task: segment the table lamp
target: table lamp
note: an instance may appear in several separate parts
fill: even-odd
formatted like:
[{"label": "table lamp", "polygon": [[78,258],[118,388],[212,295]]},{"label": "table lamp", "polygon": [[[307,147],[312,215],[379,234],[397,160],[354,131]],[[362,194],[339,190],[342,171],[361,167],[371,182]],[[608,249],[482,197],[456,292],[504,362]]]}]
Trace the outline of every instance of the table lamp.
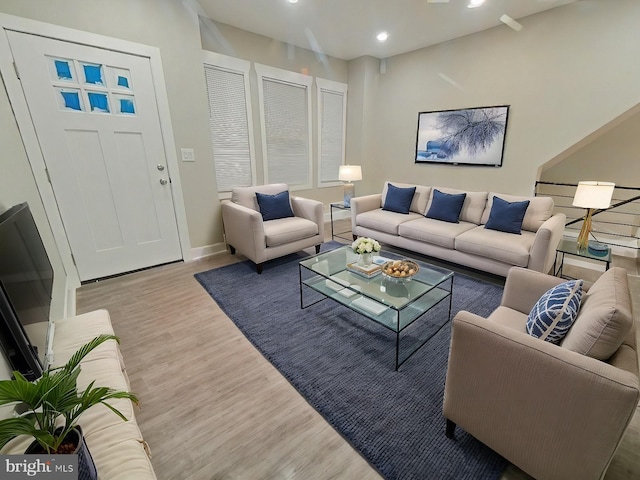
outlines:
[{"label": "table lamp", "polygon": [[[579,181],[573,201],[573,206],[586,208],[587,212],[584,218],[582,228],[578,237],[578,248],[583,250],[589,248],[589,237],[592,225],[592,217],[594,209],[604,209],[609,208],[615,185],[615,183],[594,181]],[[598,245],[594,243],[592,246],[597,250]]]},{"label": "table lamp", "polygon": [[350,201],[354,194],[354,186],[352,182],[362,180],[362,175],[361,166],[357,165],[341,165],[339,168],[339,180],[345,182],[344,187],[344,207],[350,207]]}]

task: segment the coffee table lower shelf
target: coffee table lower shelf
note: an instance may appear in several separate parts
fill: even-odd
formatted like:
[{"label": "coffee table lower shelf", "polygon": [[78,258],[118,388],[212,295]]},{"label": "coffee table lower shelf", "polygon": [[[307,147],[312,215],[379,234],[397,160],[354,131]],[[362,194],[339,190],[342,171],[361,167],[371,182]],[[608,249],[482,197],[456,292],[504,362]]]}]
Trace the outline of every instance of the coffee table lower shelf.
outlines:
[{"label": "coffee table lower shelf", "polygon": [[[443,328],[450,320],[452,304],[453,274],[445,279],[441,284],[435,286],[415,300],[408,303],[401,308],[396,308],[363,295],[356,285],[347,286],[343,280],[319,275],[300,264],[300,307],[305,309],[327,299],[331,299],[375,322],[395,333],[395,371]],[[405,329],[412,325],[436,306],[448,298],[449,300],[448,313],[444,321],[440,322],[426,338],[422,338],[415,342],[401,355],[401,335]],[[305,305],[305,289],[310,289],[320,294],[320,298]],[[303,270],[312,275],[303,279]],[[449,281],[449,290],[442,287]]]}]

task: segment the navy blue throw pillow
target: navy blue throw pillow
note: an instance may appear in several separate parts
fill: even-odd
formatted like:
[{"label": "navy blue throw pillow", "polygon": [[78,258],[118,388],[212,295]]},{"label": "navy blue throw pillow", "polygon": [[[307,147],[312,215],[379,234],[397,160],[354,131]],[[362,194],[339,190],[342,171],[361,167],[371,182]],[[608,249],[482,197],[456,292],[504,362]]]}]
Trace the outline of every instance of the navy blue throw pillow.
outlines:
[{"label": "navy blue throw pillow", "polygon": [[385,210],[405,214],[409,214],[411,204],[416,188],[417,187],[400,188],[389,183],[387,189],[386,195],[382,209]]},{"label": "navy blue throw pillow", "polygon": [[275,195],[264,194],[256,192],[256,196],[260,211],[264,221],[289,217],[293,217],[294,215],[290,205],[289,195],[289,191],[284,191]]},{"label": "navy blue throw pillow", "polygon": [[521,229],[524,217],[529,204],[529,200],[518,202],[509,202],[502,199],[500,197],[494,196],[489,218],[484,228],[496,230],[508,233],[521,234]]},{"label": "navy blue throw pillow", "polygon": [[431,205],[425,217],[452,223],[459,223],[459,217],[464,201],[466,197],[466,193],[456,194],[447,194],[435,189],[433,195]]}]

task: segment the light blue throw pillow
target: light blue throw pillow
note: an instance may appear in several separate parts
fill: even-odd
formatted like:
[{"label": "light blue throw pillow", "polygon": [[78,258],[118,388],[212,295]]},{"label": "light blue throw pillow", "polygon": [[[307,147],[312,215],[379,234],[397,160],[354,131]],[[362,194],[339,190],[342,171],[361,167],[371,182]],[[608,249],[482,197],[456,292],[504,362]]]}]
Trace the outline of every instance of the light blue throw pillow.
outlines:
[{"label": "light blue throw pillow", "polygon": [[409,214],[410,208],[416,187],[402,188],[389,183],[387,187],[387,191],[382,209],[385,210],[405,214]]},{"label": "light blue throw pillow", "polygon": [[434,191],[431,205],[425,217],[452,223],[459,223],[459,217],[466,197],[466,193],[456,194],[447,194],[435,189]]},{"label": "light blue throw pillow", "polygon": [[583,282],[582,280],[572,280],[558,285],[548,290],[537,302],[532,309],[527,319],[526,328],[528,333],[535,337],[557,344],[563,339],[571,327],[577,316],[581,302]]},{"label": "light blue throw pillow", "polygon": [[283,218],[292,217],[294,216],[290,203],[289,193],[287,190],[274,195],[264,194],[256,192],[256,197],[262,217],[264,221]]}]

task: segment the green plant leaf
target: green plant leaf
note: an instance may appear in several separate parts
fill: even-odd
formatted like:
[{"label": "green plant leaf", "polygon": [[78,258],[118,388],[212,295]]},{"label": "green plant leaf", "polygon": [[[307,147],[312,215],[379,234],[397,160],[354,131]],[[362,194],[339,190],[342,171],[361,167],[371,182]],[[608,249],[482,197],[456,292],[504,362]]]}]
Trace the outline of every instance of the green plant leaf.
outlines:
[{"label": "green plant leaf", "polygon": [[84,357],[98,346],[108,340],[114,340],[119,343],[119,338],[113,335],[99,335],[89,342],[80,348],[70,359],[65,366],[62,367],[63,370],[70,371],[76,368]]},{"label": "green plant leaf", "polygon": [[34,437],[45,449],[45,450],[53,448],[54,438],[49,432],[35,428],[32,422],[25,418],[11,418],[0,420],[0,448],[4,447],[11,440],[21,435],[28,435]]}]

